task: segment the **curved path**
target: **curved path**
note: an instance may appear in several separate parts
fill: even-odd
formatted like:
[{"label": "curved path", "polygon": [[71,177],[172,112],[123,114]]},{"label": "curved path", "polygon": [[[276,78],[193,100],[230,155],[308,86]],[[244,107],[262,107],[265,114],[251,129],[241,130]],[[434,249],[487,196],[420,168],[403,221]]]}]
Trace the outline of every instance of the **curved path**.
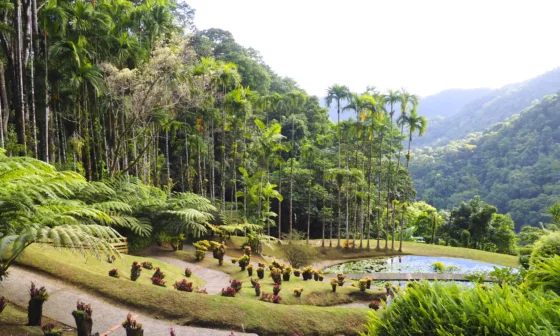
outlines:
[{"label": "curved path", "polygon": [[[216,294],[221,293],[221,289],[224,288],[229,287],[230,276],[226,273],[222,272],[199,266],[199,265],[181,260],[169,257],[154,256],[150,256],[151,258],[156,259],[171,265],[178,267],[182,269],[186,268],[190,268],[193,274],[205,281],[205,285],[203,286],[209,294]],[[212,258],[212,253],[206,256]]]},{"label": "curved path", "polygon": [[[78,300],[91,304],[93,311],[93,333],[98,332],[102,335],[119,336],[125,336],[125,331],[121,324],[129,311],[143,327],[146,336],[169,336],[170,327],[176,331],[176,335],[187,336],[230,336],[232,331],[227,331],[193,327],[174,325],[167,322],[146,316],[134,310],[121,306],[114,305],[74,287],[52,278],[17,267],[12,266],[9,271],[10,275],[6,280],[0,283],[0,296],[5,296],[9,301],[26,308],[29,298],[29,288],[31,280],[37,285],[46,287],[49,294],[49,299],[43,306],[43,315],[71,326],[76,325],[71,314],[74,309]],[[234,335],[257,335],[235,332]]]}]

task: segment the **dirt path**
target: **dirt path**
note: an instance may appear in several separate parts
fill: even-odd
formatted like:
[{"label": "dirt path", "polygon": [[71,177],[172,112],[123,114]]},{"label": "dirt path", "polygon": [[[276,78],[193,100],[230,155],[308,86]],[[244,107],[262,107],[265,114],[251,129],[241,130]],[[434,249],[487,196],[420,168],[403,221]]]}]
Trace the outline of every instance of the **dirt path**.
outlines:
[{"label": "dirt path", "polygon": [[[93,333],[98,332],[102,335],[119,336],[124,336],[126,331],[122,328],[121,323],[129,312],[142,324],[146,336],[168,336],[171,327],[176,331],[176,335],[187,336],[231,336],[231,331],[226,331],[202,328],[173,325],[168,322],[148,317],[135,311],[122,306],[116,306],[74,287],[57,280],[20,268],[11,266],[9,271],[10,276],[0,284],[0,296],[4,296],[10,301],[22,307],[27,307],[29,296],[29,288],[32,280],[37,285],[46,287],[49,294],[49,299],[43,306],[43,315],[71,326],[76,325],[71,313],[74,309],[78,300],[91,304],[93,311]],[[235,336],[249,335],[235,331]]]}]

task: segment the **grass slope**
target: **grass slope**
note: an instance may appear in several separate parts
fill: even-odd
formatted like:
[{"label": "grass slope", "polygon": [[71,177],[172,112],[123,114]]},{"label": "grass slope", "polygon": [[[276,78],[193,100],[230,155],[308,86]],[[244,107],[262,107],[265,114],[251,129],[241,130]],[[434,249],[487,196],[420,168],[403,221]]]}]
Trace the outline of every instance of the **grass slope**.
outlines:
[{"label": "grass slope", "polygon": [[[327,247],[321,248],[321,240],[311,240],[310,242],[317,251],[317,257],[319,261],[323,261],[381,257],[399,255],[415,255],[430,256],[449,257],[469,259],[511,267],[519,267],[519,260],[517,256],[496,253],[472,249],[457,247],[433,245],[427,244],[408,242],[403,242],[403,253],[387,251],[375,251],[376,241],[370,240],[371,251],[365,249],[328,248],[328,240],[324,241]],[[285,259],[283,251],[284,245],[275,245],[271,247],[264,245],[263,250],[264,255]],[[247,239],[243,237],[232,237],[232,241],[239,247]],[[366,246],[367,241],[365,239],[362,246]],[[397,249],[398,247],[398,242],[394,242]],[[379,245],[384,246],[384,241]],[[334,246],[337,241],[333,241]],[[359,245],[359,240],[356,244]]]},{"label": "grass slope", "polygon": [[[99,266],[84,266],[84,259],[65,251],[57,251],[48,247],[41,248],[32,246],[24,254],[19,262],[26,266],[66,281],[120,304],[127,305],[143,311],[149,315],[170,320],[182,324],[248,331],[264,335],[290,335],[296,333],[307,335],[335,335],[339,334],[354,335],[363,330],[363,324],[366,323],[368,309],[354,309],[328,308],[298,305],[276,304],[262,302],[251,296],[250,282],[245,283],[245,287],[238,297],[230,298],[219,296],[180,292],[169,287],[165,288],[152,285],[144,279],[133,282],[124,277],[117,279],[109,277],[107,273],[112,266],[103,261],[88,260],[88,262]],[[172,266],[166,266],[161,262],[152,260],[153,264],[163,266],[162,270],[169,273],[166,278],[170,282],[176,280],[172,273]],[[127,271],[132,260],[142,261],[151,259],[129,256],[125,256]],[[144,273],[140,278],[148,278]],[[328,283],[323,284],[328,290]]]}]

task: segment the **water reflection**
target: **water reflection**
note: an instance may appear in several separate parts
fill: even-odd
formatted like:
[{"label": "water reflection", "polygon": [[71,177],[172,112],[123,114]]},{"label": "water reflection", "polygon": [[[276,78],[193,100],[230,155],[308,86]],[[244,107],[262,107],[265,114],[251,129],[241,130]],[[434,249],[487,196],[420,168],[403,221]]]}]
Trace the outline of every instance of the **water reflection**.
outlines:
[{"label": "water reflection", "polygon": [[357,261],[349,262],[325,268],[323,272],[328,273],[362,274],[381,273],[434,273],[432,265],[437,262],[441,262],[449,269],[449,273],[465,274],[475,272],[488,272],[492,271],[494,266],[499,267],[503,267],[498,265],[466,259],[439,257],[415,256],[399,256],[397,263],[394,257],[368,259]]}]

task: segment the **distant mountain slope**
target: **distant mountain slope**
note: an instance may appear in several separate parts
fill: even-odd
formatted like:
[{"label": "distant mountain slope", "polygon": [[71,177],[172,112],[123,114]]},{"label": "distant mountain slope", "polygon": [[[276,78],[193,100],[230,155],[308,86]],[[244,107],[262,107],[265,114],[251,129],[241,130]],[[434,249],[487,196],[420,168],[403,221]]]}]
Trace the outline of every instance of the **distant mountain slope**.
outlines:
[{"label": "distant mountain slope", "polygon": [[545,95],[555,93],[560,90],[560,67],[523,83],[509,85],[497,90],[492,91],[485,95],[465,105],[456,113],[443,119],[434,120],[430,123],[428,133],[417,141],[416,146],[443,146],[454,140],[460,139],[472,132],[479,132],[494,124],[505,120],[514,114],[518,113],[532,104],[534,100],[539,99]]},{"label": "distant mountain slope", "polygon": [[463,106],[492,92],[492,90],[487,88],[481,88],[477,89],[449,89],[433,95],[422,98],[418,110],[419,114],[431,119],[434,117],[448,117],[458,112]]},{"label": "distant mountain slope", "polygon": [[[547,223],[551,219],[546,216],[546,208],[560,199],[560,100],[556,94],[544,97],[542,102],[529,108],[505,122],[496,124],[483,133],[471,134],[469,139],[455,141],[447,146],[433,150],[429,148],[420,149],[414,154],[411,164],[411,170],[417,191],[417,197],[439,208],[450,209],[479,194],[485,202],[498,206],[499,212],[510,213],[518,229],[523,225],[536,225],[540,222]],[[527,85],[518,90],[528,90]],[[532,92],[539,86],[533,85]],[[510,102],[518,101],[510,98]]]}]

